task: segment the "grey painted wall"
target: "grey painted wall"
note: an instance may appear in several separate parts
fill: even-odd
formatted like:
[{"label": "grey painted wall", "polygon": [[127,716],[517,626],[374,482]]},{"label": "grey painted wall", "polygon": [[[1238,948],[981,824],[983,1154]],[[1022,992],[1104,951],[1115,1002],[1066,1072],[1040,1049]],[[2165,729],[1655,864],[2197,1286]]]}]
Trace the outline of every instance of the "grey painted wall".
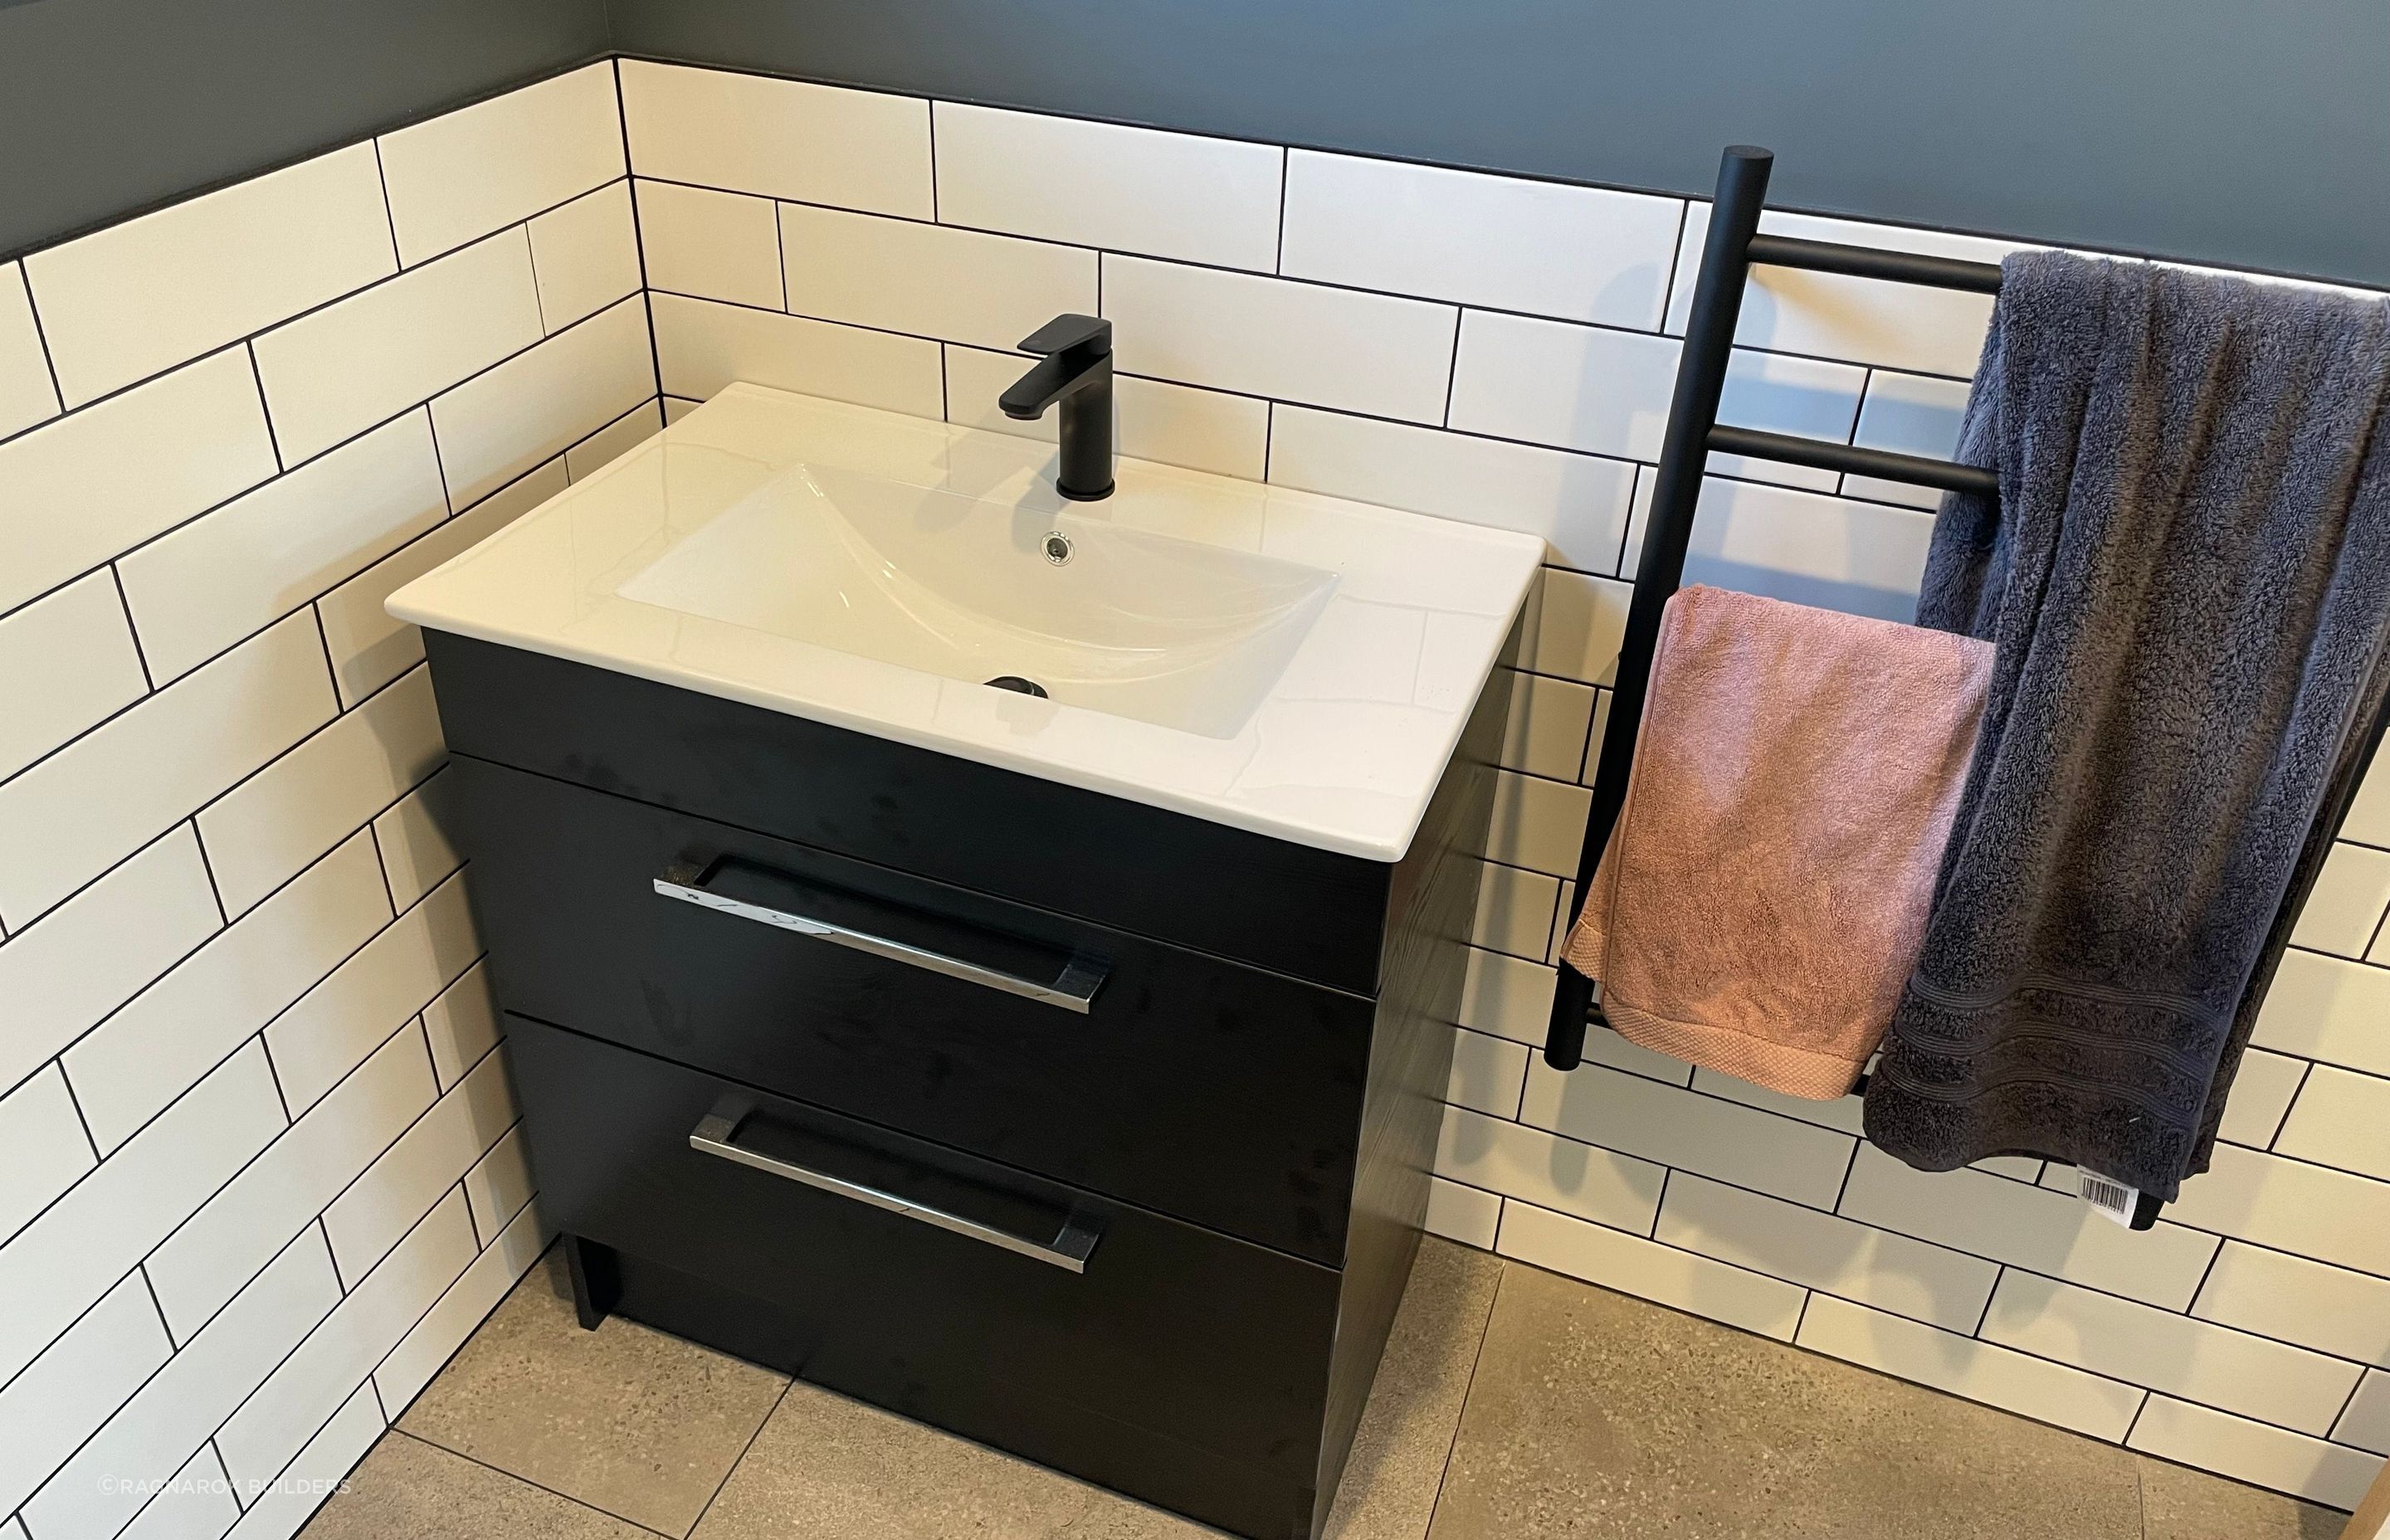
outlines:
[{"label": "grey painted wall", "polygon": [[603,0],[23,0],[0,6],[0,256],[54,240],[84,227],[293,159],[604,51],[609,40]]},{"label": "grey painted wall", "polygon": [[1176,127],[1679,192],[1706,191],[1725,142],[1761,142],[1778,150],[1777,204],[2390,285],[2390,5],[2384,0],[612,0],[614,44],[623,51]]}]

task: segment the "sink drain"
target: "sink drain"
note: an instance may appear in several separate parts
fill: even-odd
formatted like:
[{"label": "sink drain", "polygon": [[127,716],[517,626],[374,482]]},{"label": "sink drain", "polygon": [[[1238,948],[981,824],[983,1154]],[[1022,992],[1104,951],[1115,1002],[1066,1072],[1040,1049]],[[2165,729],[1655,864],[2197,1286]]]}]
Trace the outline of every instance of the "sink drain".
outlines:
[{"label": "sink drain", "polygon": [[986,686],[1042,699],[1048,698],[1048,692],[1042,687],[1031,680],[1016,675],[1002,675],[984,681]]}]

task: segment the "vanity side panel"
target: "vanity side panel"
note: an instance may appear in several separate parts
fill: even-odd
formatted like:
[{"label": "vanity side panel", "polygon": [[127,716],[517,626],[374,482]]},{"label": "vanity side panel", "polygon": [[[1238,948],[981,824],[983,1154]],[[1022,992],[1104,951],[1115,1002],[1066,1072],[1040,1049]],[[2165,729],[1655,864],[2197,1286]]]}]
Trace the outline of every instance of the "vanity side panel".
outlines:
[{"label": "vanity side panel", "polygon": [[427,632],[426,645],[447,744],[460,752],[710,818],[1361,994],[1375,994],[1391,867],[692,691],[455,635]]},{"label": "vanity side panel", "polygon": [[1508,705],[1508,678],[1498,674],[1483,689],[1407,855],[1391,869],[1381,992],[1377,1004],[1322,1439],[1315,1533],[1323,1529],[1421,1235],[1458,1014]]}]

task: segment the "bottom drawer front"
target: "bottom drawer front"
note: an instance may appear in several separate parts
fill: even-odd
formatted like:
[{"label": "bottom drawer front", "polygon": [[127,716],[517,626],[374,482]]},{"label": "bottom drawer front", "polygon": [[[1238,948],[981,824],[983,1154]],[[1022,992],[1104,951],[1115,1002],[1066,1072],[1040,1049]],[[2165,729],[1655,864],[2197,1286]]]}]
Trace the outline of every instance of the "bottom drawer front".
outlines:
[{"label": "bottom drawer front", "polygon": [[[1035,1446],[1055,1405],[1124,1424],[1301,1486],[1314,1480],[1340,1279],[1335,1271],[854,1120],[755,1092],[687,1068],[522,1018],[508,1018],[509,1041],[546,1215],[563,1230],[773,1305],[800,1345],[782,1367],[1069,1469],[1072,1450]],[[996,1415],[1010,1398],[1025,1410],[1017,1421]]]}]

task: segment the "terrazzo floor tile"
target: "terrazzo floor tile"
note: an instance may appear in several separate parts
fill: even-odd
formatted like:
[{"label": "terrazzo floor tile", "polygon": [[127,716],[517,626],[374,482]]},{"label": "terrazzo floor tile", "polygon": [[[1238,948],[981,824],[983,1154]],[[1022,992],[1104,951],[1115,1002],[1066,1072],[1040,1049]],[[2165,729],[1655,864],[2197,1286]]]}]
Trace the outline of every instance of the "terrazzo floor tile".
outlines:
[{"label": "terrazzo floor tile", "polygon": [[1431,1237],[1423,1240],[1379,1367],[1325,1532],[1327,1540],[1418,1540],[1426,1534],[1505,1263],[1491,1255]]},{"label": "terrazzo floor tile", "polygon": [[554,1251],[520,1282],[397,1423],[410,1434],[664,1534],[686,1536],[783,1393],[784,1376],[620,1318],[608,1318],[595,1333],[581,1329],[574,1316],[560,1251]]},{"label": "terrazzo floor tile", "polygon": [[1537,1540],[1556,1536],[1828,1536],[1840,1540],[2141,1540],[2137,1457],[2120,1449],[1515,1264],[1503,1277],[1431,1533],[1433,1540]]},{"label": "terrazzo floor tile", "polygon": [[2211,1474],[2144,1457],[2139,1460],[2144,1512],[2144,1540],[2339,1540],[2349,1515]]},{"label": "terrazzo floor tile", "polygon": [[481,1540],[491,1535],[512,1540],[653,1540],[647,1531],[398,1431],[388,1432],[302,1532],[304,1540]]}]

